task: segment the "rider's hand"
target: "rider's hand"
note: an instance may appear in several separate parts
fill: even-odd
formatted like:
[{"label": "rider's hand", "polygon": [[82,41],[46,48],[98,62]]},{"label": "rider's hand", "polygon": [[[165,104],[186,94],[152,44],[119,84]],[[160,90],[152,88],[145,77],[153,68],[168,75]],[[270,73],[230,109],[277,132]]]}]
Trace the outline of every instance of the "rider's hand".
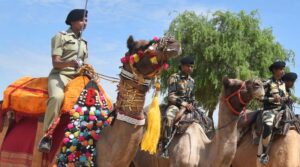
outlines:
[{"label": "rider's hand", "polygon": [[191,104],[187,104],[186,106],[187,110],[192,111],[194,111],[194,106]]},{"label": "rider's hand", "polygon": [[281,97],[279,95],[275,95],[274,98],[275,103],[276,102],[280,102],[281,101]]},{"label": "rider's hand", "polygon": [[79,58],[75,58],[77,59],[74,59],[71,61],[72,67],[79,68],[83,65],[83,61]]}]

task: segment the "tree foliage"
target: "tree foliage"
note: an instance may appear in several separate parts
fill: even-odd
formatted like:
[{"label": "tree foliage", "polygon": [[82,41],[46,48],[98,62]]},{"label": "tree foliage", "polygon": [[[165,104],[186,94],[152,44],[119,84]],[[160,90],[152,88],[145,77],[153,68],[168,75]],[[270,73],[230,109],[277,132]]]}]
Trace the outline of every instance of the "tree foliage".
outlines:
[{"label": "tree foliage", "polygon": [[[268,78],[271,74],[268,69],[269,65],[276,59],[293,62],[294,54],[291,50],[286,50],[275,38],[272,33],[272,28],[261,28],[259,16],[257,11],[252,11],[249,15],[242,10],[238,13],[234,13],[227,11],[217,11],[210,16],[198,15],[192,11],[185,11],[177,16],[171,23],[166,34],[174,36],[182,43],[182,56],[193,56],[195,59],[195,67],[193,77],[196,83],[196,100],[204,109],[209,111],[209,116],[211,116],[217,104],[222,85],[221,81],[224,76],[243,79],[243,80],[255,77],[264,78]],[[179,61],[180,57],[169,62],[169,70],[163,73],[162,78],[162,90],[166,93],[166,80],[171,74],[178,71]]]}]

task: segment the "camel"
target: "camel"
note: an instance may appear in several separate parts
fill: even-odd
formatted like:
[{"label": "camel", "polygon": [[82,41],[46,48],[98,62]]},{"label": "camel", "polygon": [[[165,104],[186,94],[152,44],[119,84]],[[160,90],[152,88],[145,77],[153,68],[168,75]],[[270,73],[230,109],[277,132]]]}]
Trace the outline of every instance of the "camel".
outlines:
[{"label": "camel", "polygon": [[264,90],[261,81],[255,80],[242,81],[237,79],[228,79],[226,76],[223,80],[223,89],[221,95],[220,94],[218,128],[213,139],[210,141],[199,124],[194,123],[189,126],[185,133],[180,136],[175,136],[174,139],[170,145],[169,150],[170,155],[169,159],[164,159],[156,155],[155,156],[151,156],[145,152],[139,151],[134,160],[135,167],[155,167],[159,166],[186,167],[196,166],[203,167],[229,167],[236,151],[237,135],[237,123],[238,117],[247,103],[248,103],[254,98],[261,98],[264,94]]},{"label": "camel", "polygon": [[232,163],[232,167],[242,167],[240,166],[247,167],[300,167],[300,136],[298,132],[294,129],[290,128],[286,135],[282,136],[276,137],[271,147],[269,154],[270,159],[268,165],[263,165],[259,163],[257,158],[258,146],[252,143],[252,135],[250,129],[242,138],[238,145],[236,153]]},{"label": "camel", "polygon": [[[145,121],[143,111],[146,93],[149,89],[149,83],[158,75],[160,75],[162,67],[166,67],[167,59],[176,57],[181,51],[180,45],[174,38],[166,37],[159,39],[155,38],[151,41],[140,40],[135,42],[132,36],[130,36],[127,42],[128,51],[122,59],[123,64],[120,76],[120,82],[118,86],[118,95],[115,110],[117,115],[113,125],[104,129],[100,140],[98,140],[96,149],[97,153],[97,165],[101,167],[122,167],[129,166],[135,155],[143,136],[143,126]],[[133,56],[138,56],[140,60],[136,60]],[[130,61],[136,61],[136,62],[134,64]]]}]

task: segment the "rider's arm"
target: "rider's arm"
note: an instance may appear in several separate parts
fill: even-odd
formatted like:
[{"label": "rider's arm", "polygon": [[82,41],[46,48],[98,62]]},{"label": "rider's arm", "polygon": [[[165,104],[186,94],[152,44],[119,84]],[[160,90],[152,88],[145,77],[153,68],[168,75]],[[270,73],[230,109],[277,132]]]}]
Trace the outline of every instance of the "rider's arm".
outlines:
[{"label": "rider's arm", "polygon": [[275,83],[270,80],[268,80],[265,84],[265,86],[264,84],[266,94],[265,95],[261,100],[262,100],[262,102],[272,103],[277,102],[279,102],[281,98],[280,97],[279,93],[279,89],[277,85],[275,84],[277,83]]},{"label": "rider's arm", "polygon": [[88,64],[88,50],[87,43],[88,42],[84,41],[85,45],[85,55],[83,57],[83,62],[84,64]]},{"label": "rider's arm", "polygon": [[67,67],[72,67],[76,68],[78,65],[76,61],[76,60],[67,61],[67,62],[61,60],[60,56],[54,55],[52,57],[52,63],[53,67],[57,69],[61,69]]},{"label": "rider's arm", "polygon": [[193,80],[193,88],[191,92],[191,102],[194,103],[195,101],[195,85]]},{"label": "rider's arm", "polygon": [[61,69],[67,67],[75,67],[77,66],[77,62],[75,60],[69,61],[67,62],[62,60],[61,57],[63,54],[63,41],[62,39],[63,33],[58,33],[52,38],[51,42],[51,46],[52,50],[51,49],[52,57],[52,63],[53,67],[57,69]]}]

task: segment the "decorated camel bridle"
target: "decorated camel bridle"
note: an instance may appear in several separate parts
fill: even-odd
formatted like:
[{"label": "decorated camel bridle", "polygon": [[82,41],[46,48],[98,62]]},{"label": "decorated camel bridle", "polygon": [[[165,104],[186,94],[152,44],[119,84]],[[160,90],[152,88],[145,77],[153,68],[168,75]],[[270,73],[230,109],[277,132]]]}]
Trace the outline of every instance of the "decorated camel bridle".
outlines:
[{"label": "decorated camel bridle", "polygon": [[[153,40],[149,41],[148,48],[144,51],[140,50],[133,54],[128,56],[128,55],[121,58],[122,65],[129,64],[130,71],[123,68],[121,70],[120,76],[127,79],[131,81],[136,84],[131,84],[125,81],[121,81],[118,88],[120,92],[125,92],[130,93],[130,96],[120,93],[119,96],[123,99],[118,101],[117,105],[116,103],[117,115],[116,119],[135,125],[144,125],[145,123],[144,114],[139,114],[134,112],[134,109],[143,108],[145,95],[144,97],[144,93],[136,91],[135,86],[141,85],[145,86],[146,90],[149,88],[153,78],[154,80],[155,94],[157,94],[160,89],[159,78],[163,70],[165,70],[168,68],[168,64],[165,62],[167,54],[163,54],[159,60],[157,50],[164,52],[167,46],[168,38],[164,38],[160,39],[154,36]],[[136,68],[135,64],[139,63],[145,56],[149,56],[148,57],[154,70],[154,71],[146,75],[141,74]],[[128,114],[120,109],[122,107],[127,109],[131,112]]]},{"label": "decorated camel bridle", "polygon": [[[164,54],[162,58],[160,60],[162,61],[158,61],[157,55],[158,57],[157,50],[160,48],[164,49],[161,51],[164,51],[166,44],[167,40],[164,39],[166,38],[159,39],[158,37],[154,37],[153,39],[149,41],[149,47],[145,51],[141,50],[129,56],[125,56],[121,58],[121,62],[124,64],[129,63],[129,66],[131,70],[131,72],[127,71],[124,69],[121,70],[121,74],[120,75],[126,78],[136,82],[145,86],[149,86],[151,82],[151,79],[145,79],[148,78],[156,78],[160,76],[163,70],[167,70],[168,69],[168,65],[167,63],[162,60],[164,60],[166,55]],[[155,70],[149,74],[148,74],[144,76],[138,72],[138,70],[133,66],[138,63],[145,56],[149,56],[149,59],[152,65],[152,66]]]},{"label": "decorated camel bridle", "polygon": [[[241,87],[237,90],[228,96],[223,98],[223,100],[227,105],[230,111],[235,115],[240,115],[241,112],[242,112],[246,115],[245,113],[246,109],[246,105],[251,101],[247,101],[246,103],[245,99],[244,101],[241,95],[241,91],[246,88],[245,83],[244,81],[241,85]],[[243,107],[242,111],[238,111],[236,110],[230,102],[230,99],[236,96],[238,98],[239,102]]]}]

